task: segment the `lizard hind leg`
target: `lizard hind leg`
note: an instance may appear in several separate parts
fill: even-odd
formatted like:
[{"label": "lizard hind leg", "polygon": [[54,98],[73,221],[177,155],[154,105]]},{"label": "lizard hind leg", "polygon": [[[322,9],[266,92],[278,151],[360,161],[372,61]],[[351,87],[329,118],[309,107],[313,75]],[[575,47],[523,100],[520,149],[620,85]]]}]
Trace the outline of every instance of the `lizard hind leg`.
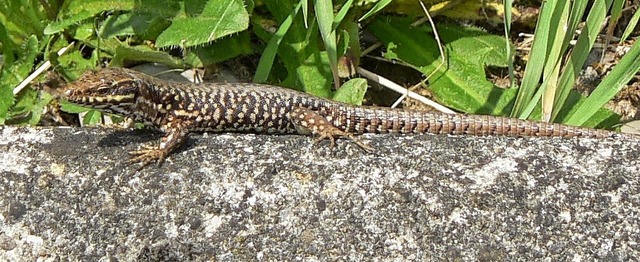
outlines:
[{"label": "lizard hind leg", "polygon": [[324,117],[311,109],[302,107],[296,107],[289,115],[289,119],[294,125],[296,129],[300,134],[311,135],[317,135],[318,137],[314,140],[314,144],[325,139],[329,139],[331,143],[331,146],[335,146],[335,137],[344,137],[349,139],[365,150],[371,152],[373,148],[357,139],[353,134],[342,130],[336,127],[332,124]]}]

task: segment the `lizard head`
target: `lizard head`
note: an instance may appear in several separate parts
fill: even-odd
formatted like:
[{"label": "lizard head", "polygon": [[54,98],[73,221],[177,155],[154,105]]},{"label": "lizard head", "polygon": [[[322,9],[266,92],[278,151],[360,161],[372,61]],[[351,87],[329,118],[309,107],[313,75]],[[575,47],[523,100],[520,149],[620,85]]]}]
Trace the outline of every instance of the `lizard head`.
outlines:
[{"label": "lizard head", "polygon": [[71,102],[110,113],[128,115],[132,112],[138,90],[141,84],[139,79],[125,69],[117,68],[107,68],[97,71],[89,71],[85,73],[79,78],[65,87],[58,96]]}]

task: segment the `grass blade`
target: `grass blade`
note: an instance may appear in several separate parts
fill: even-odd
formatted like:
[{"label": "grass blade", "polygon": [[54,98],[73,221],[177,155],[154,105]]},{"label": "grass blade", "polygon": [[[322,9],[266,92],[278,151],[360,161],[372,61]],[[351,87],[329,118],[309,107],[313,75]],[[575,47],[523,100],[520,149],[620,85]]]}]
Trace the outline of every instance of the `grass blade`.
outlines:
[{"label": "grass blade", "polygon": [[[570,55],[560,78],[559,87],[556,95],[556,99],[551,119],[557,120],[554,122],[563,122],[566,117],[559,114],[563,109],[573,85],[583,66],[596,40],[600,30],[600,26],[604,21],[606,17],[606,11],[608,8],[604,0],[595,0],[592,6],[587,17],[585,25],[582,30]],[[586,7],[586,4],[579,6],[583,8]]]},{"label": "grass blade", "polygon": [[605,105],[608,101],[616,95],[640,69],[640,44],[634,44],[629,51],[603,80],[587,99],[580,105],[573,115],[570,116],[566,123],[572,125],[581,125],[594,115],[598,109]]},{"label": "grass blade", "polygon": [[541,9],[541,13],[537,23],[536,29],[529,60],[526,66],[522,83],[519,89],[511,116],[516,116],[522,119],[525,119],[529,116],[524,111],[537,89],[546,61],[545,59],[548,53],[547,48],[549,36],[550,22],[556,2],[555,0],[549,0],[551,1],[543,2]]},{"label": "grass blade", "polygon": [[361,22],[366,19],[378,12],[382,10],[385,7],[393,1],[389,0],[383,0],[378,2],[377,2],[375,6],[371,9],[364,15],[359,19],[358,18],[358,22]]},{"label": "grass blade", "polygon": [[302,0],[287,17],[282,23],[270,40],[263,53],[259,61],[256,72],[253,79],[254,82],[262,83],[266,82],[271,70],[274,61],[277,53],[278,48],[283,38],[291,26],[294,18],[295,18],[302,5],[302,1],[306,1],[307,0]]},{"label": "grass blade", "polygon": [[330,66],[332,72],[334,83],[335,88],[338,89],[340,85],[340,80],[338,75],[337,60],[337,49],[336,36],[335,31],[333,31],[334,18],[333,11],[333,5],[331,0],[315,0],[315,10],[316,18],[318,22],[318,27],[323,40],[328,57]]}]

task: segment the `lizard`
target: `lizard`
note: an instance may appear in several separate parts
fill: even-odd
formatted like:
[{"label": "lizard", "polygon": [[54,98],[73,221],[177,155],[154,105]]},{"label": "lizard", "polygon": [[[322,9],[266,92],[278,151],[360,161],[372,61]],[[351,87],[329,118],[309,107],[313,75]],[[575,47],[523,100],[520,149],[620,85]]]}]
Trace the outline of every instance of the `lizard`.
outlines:
[{"label": "lizard", "polygon": [[298,91],[270,85],[250,83],[182,83],[163,80],[127,68],[104,68],[96,71],[91,70],[63,88],[58,96],[71,102],[113,114],[122,115],[158,129],[164,133],[158,145],[145,145],[141,149],[130,152],[131,156],[130,163],[140,163],[142,167],[154,162],[162,163],[166,157],[185,142],[190,132],[246,132],[276,134],[296,134],[317,136],[314,143],[328,138],[333,146],[337,137],[348,138],[367,151],[374,149],[361,141],[354,135],[366,133],[422,133],[464,135],[490,135],[548,137],[588,137],[593,138],[620,137],[625,135],[612,131],[487,115],[449,114],[434,112],[371,106],[355,106],[315,96]]}]

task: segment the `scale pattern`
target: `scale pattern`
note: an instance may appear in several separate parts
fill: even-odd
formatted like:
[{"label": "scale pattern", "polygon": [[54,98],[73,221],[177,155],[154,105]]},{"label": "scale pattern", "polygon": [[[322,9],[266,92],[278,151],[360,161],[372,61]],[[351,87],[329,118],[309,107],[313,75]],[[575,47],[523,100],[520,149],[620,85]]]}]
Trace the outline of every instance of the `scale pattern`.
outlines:
[{"label": "scale pattern", "polygon": [[278,134],[301,134],[314,135],[334,141],[334,137],[347,137],[366,149],[372,149],[358,140],[352,135],[366,133],[422,133],[468,135],[492,135],[548,137],[588,137],[597,138],[623,136],[615,132],[558,124],[482,115],[449,114],[377,107],[354,106],[317,97],[293,90],[268,85],[228,83],[191,84],[165,81],[132,70],[120,68],[107,68],[94,72],[88,72],[74,82],[68,85],[61,96],[69,101],[111,113],[123,115],[158,128],[167,134],[158,146],[132,152],[134,162],[142,162],[143,166],[157,160],[161,161],[172,151],[183,142],[190,131],[237,132],[248,132]]}]

